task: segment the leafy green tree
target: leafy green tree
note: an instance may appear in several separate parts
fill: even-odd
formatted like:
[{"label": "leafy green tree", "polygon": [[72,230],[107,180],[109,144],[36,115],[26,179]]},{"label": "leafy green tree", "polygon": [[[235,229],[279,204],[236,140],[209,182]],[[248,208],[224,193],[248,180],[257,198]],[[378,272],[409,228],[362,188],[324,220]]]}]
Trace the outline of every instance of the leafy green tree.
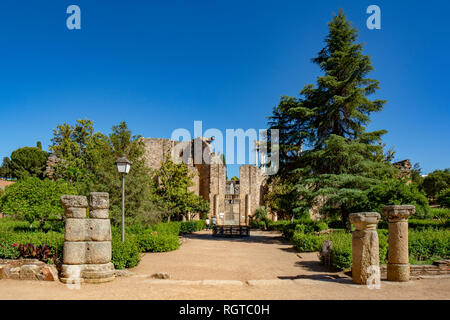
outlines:
[{"label": "leafy green tree", "polygon": [[417,185],[417,186],[421,187],[422,183],[423,183],[422,170],[419,163],[415,163],[410,171],[411,179],[411,181]]},{"label": "leafy green tree", "polygon": [[157,213],[152,201],[153,192],[152,171],[146,166],[144,156],[145,150],[143,142],[140,136],[132,134],[125,121],[112,127],[112,133],[108,135],[98,132],[94,132],[93,122],[89,120],[78,120],[74,126],[67,124],[59,125],[54,131],[53,144],[50,148],[60,160],[56,168],[57,176],[68,180],[79,188],[81,194],[88,195],[90,191],[108,192],[110,196],[110,208],[112,223],[117,225],[121,220],[121,205],[122,193],[121,177],[117,170],[115,162],[118,157],[125,155],[132,163],[131,170],[125,178],[126,182],[125,195],[126,199],[125,203],[126,223],[144,223],[153,222]]},{"label": "leafy green tree", "polygon": [[303,206],[312,207],[321,198],[324,202],[321,212],[331,215],[339,214],[350,231],[350,224],[348,218],[350,213],[359,211],[366,198],[366,192],[372,186],[381,182],[385,179],[393,178],[398,171],[389,163],[382,159],[382,146],[367,144],[364,138],[352,141],[340,136],[333,135],[325,141],[324,149],[314,149],[306,151],[301,158],[303,165],[295,171],[301,176],[296,186],[299,196],[299,211]]},{"label": "leafy green tree", "polygon": [[189,168],[183,163],[175,163],[169,157],[155,173],[155,180],[157,185],[156,194],[156,202],[169,220],[169,222],[172,217],[179,221],[181,217],[189,212],[203,214],[209,212],[209,203],[187,189],[192,186],[192,173],[189,172]]},{"label": "leafy green tree", "polygon": [[427,198],[418,188],[415,183],[408,184],[403,181],[400,181],[396,179],[391,179],[375,185],[370,188],[367,193],[367,203],[362,205],[362,209],[377,212],[381,212],[383,206],[387,205],[404,204],[415,205],[416,209],[415,217],[426,218],[429,213],[429,206]]},{"label": "leafy green tree", "polygon": [[440,192],[437,198],[437,201],[441,207],[446,208],[450,208],[450,188],[446,188]]},{"label": "leafy green tree", "polygon": [[84,184],[85,188],[84,193],[94,190],[106,192],[110,193],[110,210],[113,224],[119,224],[121,220],[121,208],[122,194],[121,175],[117,172],[117,168],[115,162],[117,158],[125,155],[132,163],[131,170],[125,177],[126,184],[125,189],[125,211],[127,223],[150,223],[158,220],[159,211],[153,202],[155,195],[154,185],[152,175],[152,171],[146,165],[144,156],[145,150],[144,144],[140,135],[133,135],[124,121],[118,125],[112,127],[112,132],[108,137],[97,132],[88,142],[86,148],[86,158],[87,168],[90,176],[89,181]]},{"label": "leafy green tree", "polygon": [[265,206],[261,206],[257,208],[256,207],[253,217],[258,221],[262,221],[266,219],[267,219],[267,208]]},{"label": "leafy green tree", "polygon": [[74,195],[78,194],[76,188],[61,180],[54,181],[47,179],[42,180],[35,177],[27,177],[7,187],[4,195],[1,199],[1,208],[4,214],[13,216],[20,219],[27,221],[31,224],[37,220],[39,223],[39,229],[41,230],[47,221],[60,219],[63,215],[64,211],[61,205],[60,200],[61,195]]},{"label": "leafy green tree", "polygon": [[443,170],[436,170],[426,176],[423,181],[422,186],[426,193],[429,198],[436,199],[440,192],[445,189],[450,188],[450,168]]},{"label": "leafy green tree", "polygon": [[4,159],[4,165],[6,168],[7,173],[7,177],[22,179],[28,177],[33,177],[44,178],[46,163],[48,157],[48,153],[36,147],[24,147],[16,150],[12,152],[10,160],[9,158]]},{"label": "leafy green tree", "polygon": [[[296,210],[296,208],[300,206],[298,193],[295,188],[295,185],[299,179],[297,174],[292,174],[288,177],[276,176],[271,176],[268,181],[268,191],[265,195],[264,200],[267,206],[277,213],[278,219],[291,219],[295,212],[298,213],[294,216],[297,218],[301,218],[304,214],[306,210]],[[302,207],[306,208],[307,204]]]},{"label": "leafy green tree", "polygon": [[12,176],[10,168],[10,161],[9,157],[4,157],[3,160],[2,165],[0,168],[0,177],[5,178],[12,178]]},{"label": "leafy green tree", "polygon": [[231,181],[239,181],[239,178],[235,176],[234,175],[231,179]]}]

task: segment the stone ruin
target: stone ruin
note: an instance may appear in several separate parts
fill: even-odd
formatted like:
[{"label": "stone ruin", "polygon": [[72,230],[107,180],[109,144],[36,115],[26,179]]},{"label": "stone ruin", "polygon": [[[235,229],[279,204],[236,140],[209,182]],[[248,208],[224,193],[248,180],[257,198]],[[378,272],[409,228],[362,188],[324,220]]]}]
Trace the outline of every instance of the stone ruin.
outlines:
[{"label": "stone ruin", "polygon": [[61,267],[61,274],[60,279],[63,283],[76,284],[83,282],[90,283],[99,283],[111,281],[115,278],[114,272],[114,266],[111,262],[112,253],[111,240],[111,229],[109,217],[109,197],[108,193],[90,192],[89,207],[89,219],[87,215],[88,202],[86,196],[80,196],[66,195],[61,197],[61,202],[65,210],[66,221],[65,228],[65,239],[63,251],[63,263]]},{"label": "stone ruin", "polygon": [[[233,224],[248,225],[256,209],[264,204],[264,196],[266,192],[266,178],[262,169],[255,165],[241,165],[240,170],[240,179],[238,183],[234,183],[235,191],[231,193],[227,182],[226,165],[222,163],[221,157],[214,152],[210,143],[215,139],[211,138],[200,137],[187,141],[176,141],[168,139],[154,138],[142,138],[145,148],[144,160],[150,169],[157,170],[167,158],[178,159],[187,164],[189,170],[193,175],[193,186],[188,189],[210,203],[210,211],[207,217],[211,219],[214,215],[217,219],[217,224],[226,224],[225,216],[230,207],[230,199],[240,206],[233,206],[233,210],[237,211],[234,215]],[[62,160],[51,154],[47,161],[46,170],[46,176],[51,179],[55,179],[55,166]],[[269,212],[269,218],[276,221],[276,215]],[[189,218],[198,219],[202,217],[189,214]],[[200,154],[201,161],[196,161]],[[201,150],[201,152],[194,151]]]},{"label": "stone ruin", "polygon": [[[378,235],[376,229],[377,224],[381,217],[379,213],[373,212],[364,212],[360,213],[353,213],[349,215],[350,220],[355,226],[355,230],[352,234],[352,274],[353,282],[359,284],[366,284],[373,280],[379,283],[381,276],[379,261],[379,246]],[[392,205],[383,207],[382,211],[389,221],[387,279],[386,280],[404,282],[409,281],[410,277],[410,269],[408,251],[408,217],[415,213],[415,206],[411,205]]]},{"label": "stone ruin", "polygon": [[[193,185],[190,190],[210,203],[210,211],[208,216],[211,220],[215,215],[218,225],[230,224],[241,225],[248,225],[256,209],[260,206],[264,204],[264,198],[266,177],[261,169],[254,165],[242,165],[240,168],[240,178],[239,182],[233,182],[233,191],[230,187],[232,182],[227,182],[226,173],[226,165],[222,163],[221,157],[214,153],[211,144],[214,139],[201,137],[188,141],[175,141],[167,139],[153,138],[144,138],[143,140],[145,147],[145,158],[148,167],[152,169],[159,169],[164,161],[169,157],[177,158],[186,163],[191,173],[193,173]],[[197,144],[200,148],[203,159],[207,159],[209,163],[194,161],[196,156],[194,151]]]}]

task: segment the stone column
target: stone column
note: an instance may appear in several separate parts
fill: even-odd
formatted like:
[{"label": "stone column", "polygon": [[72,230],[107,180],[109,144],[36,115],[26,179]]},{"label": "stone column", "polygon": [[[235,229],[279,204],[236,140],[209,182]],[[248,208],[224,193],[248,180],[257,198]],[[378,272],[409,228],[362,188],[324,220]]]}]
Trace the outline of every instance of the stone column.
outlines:
[{"label": "stone column", "polygon": [[86,218],[87,198],[83,196],[62,196],[61,201],[66,213],[65,235],[65,239],[63,251],[63,264],[61,268],[61,276],[60,280],[65,283],[74,284],[78,284],[84,282],[96,283],[110,281],[114,279],[114,267],[111,261],[112,252],[111,249],[111,230],[109,216],[109,197],[108,193],[90,193],[90,218]]},{"label": "stone column", "polygon": [[350,222],[354,224],[356,229],[352,234],[352,274],[353,282],[359,284],[367,284],[367,281],[376,271],[379,278],[379,244],[378,235],[376,229],[377,224],[380,219],[380,214],[375,212],[363,212],[361,213],[353,213],[349,215]]},{"label": "stone column", "polygon": [[389,224],[388,226],[389,230],[388,264],[387,265],[387,279],[390,281],[409,281],[410,275],[409,255],[408,248],[408,217],[415,213],[415,205],[391,205],[383,207],[383,215],[387,216]]}]

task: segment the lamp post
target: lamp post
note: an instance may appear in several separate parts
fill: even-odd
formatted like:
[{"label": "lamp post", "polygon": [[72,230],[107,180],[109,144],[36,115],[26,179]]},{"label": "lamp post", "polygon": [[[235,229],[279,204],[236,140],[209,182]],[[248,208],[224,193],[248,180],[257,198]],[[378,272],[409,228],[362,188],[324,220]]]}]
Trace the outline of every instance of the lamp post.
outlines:
[{"label": "lamp post", "polygon": [[124,156],[117,159],[116,164],[119,173],[122,174],[122,242],[126,241],[125,240],[125,175],[128,174],[132,163]]}]

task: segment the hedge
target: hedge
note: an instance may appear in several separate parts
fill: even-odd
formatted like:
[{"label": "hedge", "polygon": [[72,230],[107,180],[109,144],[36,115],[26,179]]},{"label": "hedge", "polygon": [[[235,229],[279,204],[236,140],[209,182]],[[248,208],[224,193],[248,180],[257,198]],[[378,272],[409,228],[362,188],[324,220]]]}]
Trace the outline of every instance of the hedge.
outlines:
[{"label": "hedge", "polygon": [[194,220],[192,221],[184,221],[180,223],[180,232],[183,233],[190,233],[198,231],[200,231],[206,228],[206,224],[205,220]]},{"label": "hedge", "polygon": [[[408,219],[408,228],[411,230],[415,230],[436,229],[449,229],[450,227],[450,221],[446,221],[425,219],[415,219],[411,218],[413,219]],[[382,220],[378,223],[377,228],[382,229],[388,229],[388,221],[384,220]]]},{"label": "hedge", "polygon": [[[328,235],[323,235],[307,234],[300,232],[294,232],[291,242],[297,250],[305,252],[321,251],[323,240],[331,240],[333,244],[330,254],[330,263],[332,267],[338,270],[344,270],[352,267],[352,237],[351,233],[339,232],[335,232]],[[409,230],[409,255],[411,264],[430,263],[435,260],[450,258],[450,230],[437,230],[430,229],[426,230]],[[379,239],[379,246],[380,264],[386,264],[388,255],[388,230],[382,229],[377,230]]]},{"label": "hedge", "polygon": [[146,230],[145,232],[140,233],[137,237],[139,248],[141,252],[163,252],[172,251],[178,249],[180,245],[178,236],[168,233],[159,233],[150,230]]},{"label": "hedge", "polygon": [[140,255],[141,251],[138,243],[136,235],[129,233],[125,233],[125,242],[122,242],[121,237],[121,233],[117,232],[113,232],[111,244],[112,244],[112,257],[111,261],[116,269],[132,268],[138,265],[141,259]]}]

